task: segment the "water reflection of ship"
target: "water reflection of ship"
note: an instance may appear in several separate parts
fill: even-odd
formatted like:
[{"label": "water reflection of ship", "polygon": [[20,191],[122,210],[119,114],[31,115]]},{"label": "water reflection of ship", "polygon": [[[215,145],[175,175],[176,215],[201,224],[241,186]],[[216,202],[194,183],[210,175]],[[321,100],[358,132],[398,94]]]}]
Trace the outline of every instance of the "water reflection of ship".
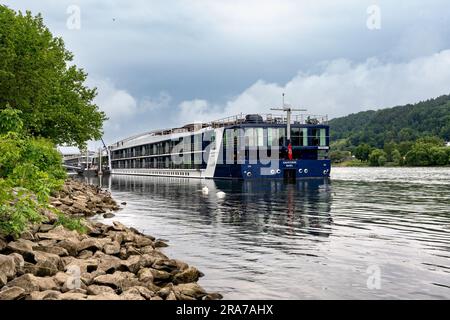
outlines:
[{"label": "water reflection of ship", "polygon": [[[294,235],[304,233],[319,236],[330,236],[332,219],[330,214],[332,197],[329,179],[311,179],[299,181],[295,184],[287,184],[279,180],[244,181],[240,183],[236,181],[216,181],[216,186],[227,193],[239,193],[238,198],[223,202],[222,206],[230,211],[240,213],[239,218],[242,222],[254,220],[255,224],[254,228],[272,233],[282,233]],[[255,216],[264,218],[260,221],[256,221]]]},{"label": "water reflection of ship", "polygon": [[[241,228],[243,233],[249,234],[249,232],[290,235],[297,235],[306,234],[326,237],[330,235],[332,220],[330,213],[331,209],[331,187],[328,179],[318,179],[302,180],[294,184],[286,184],[281,180],[246,180],[248,181],[182,179],[174,177],[118,176],[112,176],[103,180],[102,185],[116,191],[122,191],[129,192],[149,198],[150,204],[155,201],[161,210],[167,211],[174,210],[183,211],[185,215],[184,219],[189,220],[190,215],[195,223],[216,224],[236,228]],[[208,186],[209,193],[206,195],[201,192],[203,186]],[[225,198],[220,198],[215,194],[220,191],[225,192]],[[96,183],[96,178],[92,178],[87,182]]]}]

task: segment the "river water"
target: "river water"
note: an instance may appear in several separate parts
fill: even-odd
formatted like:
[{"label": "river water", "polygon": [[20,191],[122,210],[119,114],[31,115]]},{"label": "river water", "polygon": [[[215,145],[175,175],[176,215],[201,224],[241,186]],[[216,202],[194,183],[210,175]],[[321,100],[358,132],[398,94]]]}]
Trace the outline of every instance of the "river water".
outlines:
[{"label": "river water", "polygon": [[[331,180],[316,180],[300,181],[295,184],[286,184],[281,181],[255,181],[243,182],[200,180],[182,178],[115,176],[102,180],[103,187],[109,187],[118,203],[126,200],[127,204],[114,219],[152,235],[169,241],[169,247],[164,249],[165,253],[199,268],[205,275],[199,282],[206,290],[221,292],[225,299],[433,299],[450,298],[450,168],[333,168]],[[200,190],[206,185],[210,191],[205,196]],[[226,193],[223,198],[217,195],[218,190]],[[100,183],[94,177],[89,182]]]}]

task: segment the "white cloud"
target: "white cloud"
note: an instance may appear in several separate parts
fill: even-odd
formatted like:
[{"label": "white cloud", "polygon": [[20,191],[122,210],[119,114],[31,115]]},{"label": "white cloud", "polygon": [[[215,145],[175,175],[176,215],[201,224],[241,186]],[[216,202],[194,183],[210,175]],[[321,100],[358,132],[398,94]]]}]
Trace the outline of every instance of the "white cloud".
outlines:
[{"label": "white cloud", "polygon": [[151,97],[145,97],[139,104],[139,112],[150,112],[159,111],[170,106],[172,99],[171,95],[168,93],[163,91],[163,92],[158,93],[160,94],[155,98]]},{"label": "white cloud", "polygon": [[280,105],[282,92],[286,93],[287,101],[300,107],[306,107],[309,113],[320,114],[327,114],[332,117],[341,116],[354,112],[370,109],[382,108],[411,103],[449,93],[450,89],[450,49],[428,56],[414,59],[404,63],[383,63],[374,58],[369,59],[363,63],[356,64],[344,59],[335,60],[321,64],[321,72],[311,74],[299,72],[296,76],[284,85],[259,80],[236,97],[220,106],[214,105],[207,101],[198,99],[190,101],[185,101],[180,104],[180,121],[201,120],[210,120],[242,113],[269,113],[271,107]]},{"label": "white cloud", "polygon": [[116,88],[115,84],[109,79],[94,79],[89,81],[89,85],[97,87],[98,94],[94,101],[98,105],[100,109],[106,113],[112,123],[117,123],[124,119],[133,116],[138,110],[136,99],[125,90]]}]

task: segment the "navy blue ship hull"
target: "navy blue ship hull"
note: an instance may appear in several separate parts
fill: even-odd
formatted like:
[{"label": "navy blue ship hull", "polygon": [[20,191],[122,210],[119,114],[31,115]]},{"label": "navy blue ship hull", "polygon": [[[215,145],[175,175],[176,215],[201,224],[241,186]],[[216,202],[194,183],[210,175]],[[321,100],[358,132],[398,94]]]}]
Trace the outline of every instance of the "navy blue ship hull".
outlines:
[{"label": "navy blue ship hull", "polygon": [[330,177],[331,165],[331,160],[279,160],[278,166],[274,166],[258,164],[236,164],[232,165],[228,164],[224,165],[217,165],[214,174],[214,178],[227,179],[255,179],[260,178],[264,179],[271,178],[293,178],[297,179],[312,178],[322,178]]}]

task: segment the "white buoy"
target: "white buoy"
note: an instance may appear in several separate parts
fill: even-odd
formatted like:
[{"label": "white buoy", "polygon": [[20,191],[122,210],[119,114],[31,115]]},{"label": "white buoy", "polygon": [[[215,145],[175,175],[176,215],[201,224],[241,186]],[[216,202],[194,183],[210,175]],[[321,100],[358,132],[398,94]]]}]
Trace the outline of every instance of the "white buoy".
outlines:
[{"label": "white buoy", "polygon": [[205,195],[207,195],[209,192],[209,190],[207,186],[204,186],[202,189],[202,193]]},{"label": "white buoy", "polygon": [[225,192],[220,191],[216,193],[216,196],[219,198],[224,198],[226,194]]}]

